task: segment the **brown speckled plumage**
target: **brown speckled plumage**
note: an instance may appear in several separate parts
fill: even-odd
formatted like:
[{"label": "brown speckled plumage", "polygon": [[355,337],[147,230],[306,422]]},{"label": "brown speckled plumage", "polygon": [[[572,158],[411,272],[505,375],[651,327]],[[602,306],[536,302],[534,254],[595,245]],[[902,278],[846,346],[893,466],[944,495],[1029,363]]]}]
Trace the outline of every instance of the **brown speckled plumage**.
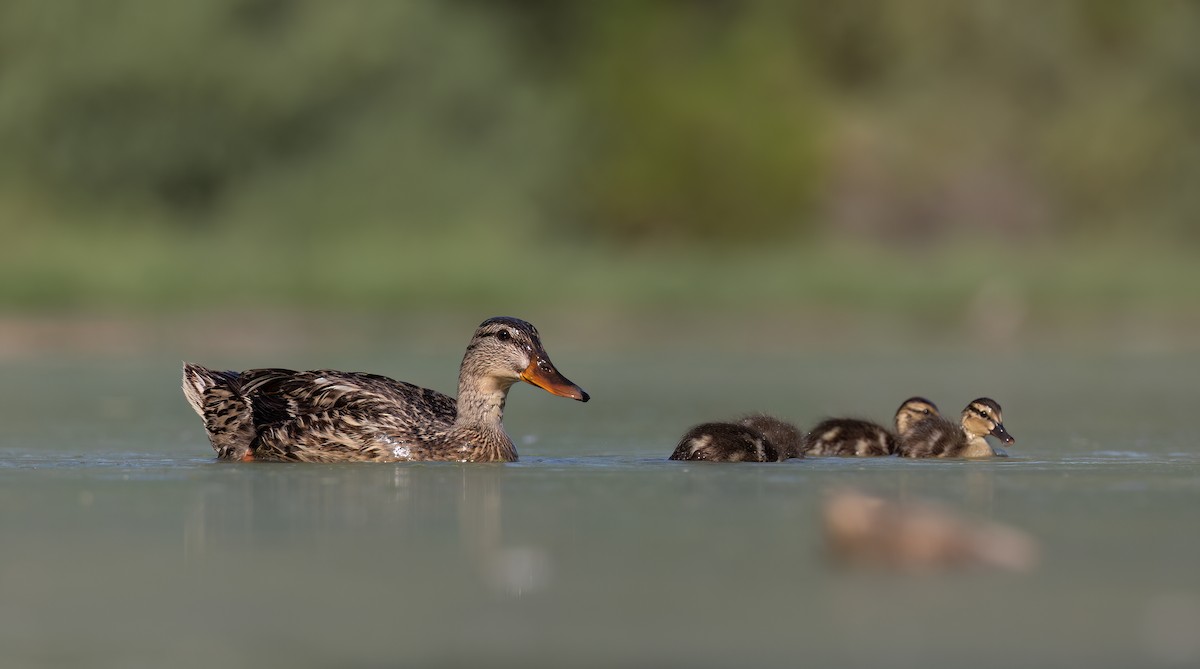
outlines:
[{"label": "brown speckled plumage", "polygon": [[862,457],[885,456],[895,453],[898,447],[898,437],[920,420],[938,414],[937,406],[922,397],[911,397],[898,408],[894,418],[895,432],[873,422],[850,418],[831,418],[818,423],[803,438],[803,453],[812,456],[839,456]]},{"label": "brown speckled plumage", "polygon": [[1007,432],[1003,424],[1002,412],[998,403],[988,398],[980,398],[971,402],[962,412],[960,423],[956,424],[939,416],[920,421],[901,437],[898,446],[898,454],[904,457],[917,458],[992,457],[995,453],[984,437],[989,434],[1009,444],[1015,441]]},{"label": "brown speckled plumage", "polygon": [[457,400],[439,392],[374,374],[320,370],[299,372],[285,369],[258,369],[241,372],[217,371],[186,362],[183,369],[183,391],[191,406],[203,418],[210,441],[219,459],[324,462],[369,461],[386,462],[428,460],[476,462],[517,460],[517,453],[501,422],[507,393],[515,381],[523,380],[558,395],[586,402],[590,398],[583,390],[563,377],[552,365],[532,324],[515,318],[497,317],[481,323],[469,344],[460,369]]}]

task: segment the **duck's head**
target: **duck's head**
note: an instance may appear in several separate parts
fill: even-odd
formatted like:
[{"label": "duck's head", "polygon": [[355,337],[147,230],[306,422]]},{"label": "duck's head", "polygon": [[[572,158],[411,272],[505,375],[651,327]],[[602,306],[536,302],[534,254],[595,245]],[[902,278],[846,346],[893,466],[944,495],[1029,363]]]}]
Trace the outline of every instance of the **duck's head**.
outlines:
[{"label": "duck's head", "polygon": [[506,388],[518,380],[527,382],[556,395],[586,402],[590,399],[585,391],[558,372],[542,345],[537,329],[528,322],[510,317],[493,317],[483,322],[476,330],[466,352],[462,367],[462,374],[484,379],[491,379]]},{"label": "duck's head", "polygon": [[1007,444],[1012,444],[1015,440],[1004,428],[1001,407],[997,402],[989,398],[979,398],[967,405],[962,414],[962,426],[967,433],[976,436],[992,435]]},{"label": "duck's head", "polygon": [[895,426],[898,434],[903,434],[918,422],[927,418],[940,416],[939,410],[933,402],[919,396],[910,398],[904,401],[895,414]]}]

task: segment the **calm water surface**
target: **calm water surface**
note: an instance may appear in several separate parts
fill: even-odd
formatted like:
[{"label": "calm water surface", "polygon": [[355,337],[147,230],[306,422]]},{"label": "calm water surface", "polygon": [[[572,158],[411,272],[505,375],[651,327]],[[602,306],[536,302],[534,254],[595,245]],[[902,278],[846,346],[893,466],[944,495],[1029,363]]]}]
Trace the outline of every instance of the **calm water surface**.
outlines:
[{"label": "calm water surface", "polygon": [[[215,463],[201,427],[179,394],[177,361],[106,362],[63,360],[4,364],[0,448],[0,666],[172,667],[601,666],[1199,666],[1200,653],[1200,449],[1193,431],[1200,359],[1185,356],[1101,357],[1023,356],[987,361],[969,355],[896,359],[887,355],[806,357],[667,353],[634,358],[559,354],[559,366],[594,396],[588,405],[559,399],[524,385],[513,390],[505,420],[523,458],[513,465],[300,465]],[[910,394],[926,394],[952,413],[978,394],[998,398],[1016,443],[1009,459],[983,462],[823,459],[772,464],[711,465],[665,462],[679,435],[692,423],[766,409],[807,425],[833,412],[884,419]],[[825,556],[817,509],[826,490],[847,484],[891,498],[927,498],[1022,528],[1039,538],[1043,559],[1031,574],[972,571],[917,576],[841,569]],[[263,362],[369,369],[450,391],[458,356]]]}]

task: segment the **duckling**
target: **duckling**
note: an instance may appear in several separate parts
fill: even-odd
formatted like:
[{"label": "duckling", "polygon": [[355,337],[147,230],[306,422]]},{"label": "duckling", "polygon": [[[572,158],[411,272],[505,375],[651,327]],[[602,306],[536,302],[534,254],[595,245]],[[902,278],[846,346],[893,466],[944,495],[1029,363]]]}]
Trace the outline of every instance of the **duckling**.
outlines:
[{"label": "duckling", "polygon": [[779,453],[779,460],[803,457],[802,441],[803,433],[793,424],[770,415],[759,413],[754,413],[742,417],[738,422],[743,425],[757,430],[765,436],[770,443]]},{"label": "duckling", "polygon": [[743,424],[723,422],[712,422],[696,425],[686,432],[669,459],[720,462],[771,462],[785,459],[778,448],[759,430]]},{"label": "duckling", "polygon": [[803,453],[812,456],[887,456],[896,452],[899,436],[911,429],[913,425],[924,419],[939,415],[936,404],[922,397],[911,397],[903,402],[894,416],[895,433],[872,421],[848,418],[834,418],[819,422],[803,439]]},{"label": "duckling", "polygon": [[195,412],[204,419],[206,432],[219,459],[324,462],[369,461],[515,461],[518,453],[503,427],[502,418],[508,391],[518,381],[524,381],[559,396],[587,402],[590,395],[562,375],[550,361],[534,325],[512,317],[494,317],[483,322],[474,333],[460,366],[457,399],[435,391],[374,374],[328,370],[300,372],[284,369],[259,369],[240,372],[213,370],[187,362],[183,368],[183,393]]},{"label": "duckling", "polygon": [[960,424],[956,425],[942,417],[930,417],[915,424],[901,438],[897,453],[903,457],[918,458],[938,457],[943,458],[961,457],[966,458],[991,457],[997,454],[985,439],[986,435],[994,436],[1009,445],[1016,441],[1004,428],[1000,404],[987,397],[973,400],[962,412]]}]

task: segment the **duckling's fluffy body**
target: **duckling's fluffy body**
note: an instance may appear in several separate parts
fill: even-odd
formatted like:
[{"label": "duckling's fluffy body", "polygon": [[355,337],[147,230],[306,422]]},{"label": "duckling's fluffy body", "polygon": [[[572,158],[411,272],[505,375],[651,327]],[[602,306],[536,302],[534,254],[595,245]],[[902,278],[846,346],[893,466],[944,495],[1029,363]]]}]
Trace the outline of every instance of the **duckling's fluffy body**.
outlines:
[{"label": "duckling's fluffy body", "polygon": [[780,460],[803,457],[802,446],[803,434],[799,428],[793,424],[770,415],[759,413],[755,413],[744,416],[738,421],[741,425],[752,428],[760,432],[778,452]]},{"label": "duckling's fluffy body", "polygon": [[807,456],[889,456],[894,450],[894,435],[884,427],[871,421],[848,418],[831,418],[818,423],[806,436],[804,442],[804,451]]},{"label": "duckling's fluffy body", "polygon": [[516,461],[517,453],[501,422],[508,390],[520,379],[555,394],[587,402],[588,394],[560,374],[551,363],[535,327],[519,319],[498,316],[481,323],[468,346],[460,368],[458,398],[378,375],[330,370],[298,371],[283,369],[258,369],[241,372],[217,371],[186,362],[183,369],[183,391],[190,405],[204,420],[207,434],[219,459],[327,462],[362,461],[387,462],[425,460],[476,461]]},{"label": "duckling's fluffy body", "polygon": [[696,425],[685,433],[669,459],[718,462],[772,462],[785,459],[780,450],[775,447],[764,434],[755,428],[740,424],[724,422],[712,422]]},{"label": "duckling's fluffy body", "polygon": [[769,415],[756,413],[744,416],[736,422],[711,422],[693,426],[682,438],[669,459],[720,462],[774,462],[802,456],[800,452],[802,433],[794,424]]},{"label": "duckling's fluffy body", "polygon": [[918,422],[900,438],[897,453],[903,457],[916,458],[970,458],[991,457],[997,454],[986,440],[984,436],[991,435],[1010,445],[1015,441],[1005,430],[1000,404],[989,398],[980,398],[971,402],[962,412],[959,425],[939,416],[926,419]]},{"label": "duckling's fluffy body", "polygon": [[897,452],[899,435],[903,434],[919,421],[938,414],[938,408],[930,401],[920,397],[911,397],[898,408],[894,418],[895,432],[871,421],[849,418],[831,418],[818,423],[803,437],[802,448],[804,454],[811,456],[855,456],[859,457],[886,456]]}]

